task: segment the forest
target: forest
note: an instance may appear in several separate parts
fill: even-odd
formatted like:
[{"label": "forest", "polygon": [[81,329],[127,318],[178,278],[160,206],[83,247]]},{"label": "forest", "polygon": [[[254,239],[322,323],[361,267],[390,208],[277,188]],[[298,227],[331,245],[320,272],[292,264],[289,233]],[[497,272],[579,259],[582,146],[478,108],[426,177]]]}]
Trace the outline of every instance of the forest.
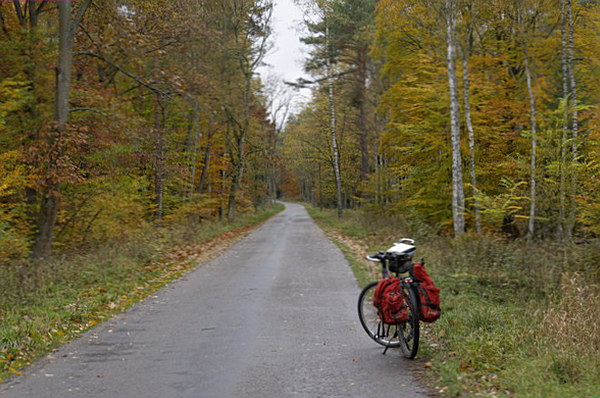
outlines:
[{"label": "forest", "polygon": [[498,234],[513,238],[578,240],[595,238],[600,231],[598,100],[599,16],[595,1],[417,1],[351,1],[309,2],[304,41],[311,49],[305,68],[313,78],[290,83],[313,88],[313,98],[283,125],[287,110],[273,106],[275,90],[256,76],[270,45],[271,2],[223,1],[210,2],[86,1],[57,5],[51,2],[2,2],[1,121],[0,260],[47,257],[53,249],[91,245],[134,231],[143,223],[157,226],[212,218],[229,219],[281,194],[324,206],[335,206],[341,216],[345,208],[362,208],[380,215],[398,214],[438,227],[439,233],[459,235],[465,232]]},{"label": "forest", "polygon": [[160,225],[218,217],[234,219],[237,214],[264,202],[273,183],[275,127],[267,118],[266,103],[253,76],[267,49],[271,8],[268,2],[139,1],[19,2],[0,3],[1,41],[1,165],[0,262],[20,257],[45,258],[54,250],[93,245],[137,231],[144,224]]},{"label": "forest", "polygon": [[[510,246],[525,256],[558,247],[560,252],[533,271],[553,275],[539,291],[544,301],[561,300],[560,292],[575,275],[585,281],[585,298],[597,303],[600,279],[600,11],[598,0],[297,0],[304,12],[301,39],[310,50],[303,66],[310,77],[291,82],[262,81],[258,72],[272,47],[272,0],[98,0],[52,1],[0,1],[0,269],[19,285],[28,284],[26,291],[40,289],[35,279],[44,261],[88,253],[154,231],[234,221],[278,199],[302,201],[316,208],[333,209],[339,221],[359,213],[375,223],[402,225],[406,233],[446,239],[455,248],[470,240]],[[311,88],[312,98],[293,112],[289,98],[301,87]],[[22,299],[24,293],[16,287],[14,299]],[[544,256],[521,261],[544,262]],[[45,271],[59,273],[57,263]]]},{"label": "forest", "polygon": [[597,237],[599,224],[598,147],[598,6],[592,1],[358,1],[316,3],[315,20],[307,24],[309,35],[304,39],[313,49],[306,66],[320,83],[312,101],[289,122],[283,140],[291,178],[282,182],[306,200],[324,206],[336,206],[341,214],[344,208],[364,207],[380,214],[400,214],[438,227],[441,233],[457,235],[467,232],[499,234],[514,238],[574,240]]}]

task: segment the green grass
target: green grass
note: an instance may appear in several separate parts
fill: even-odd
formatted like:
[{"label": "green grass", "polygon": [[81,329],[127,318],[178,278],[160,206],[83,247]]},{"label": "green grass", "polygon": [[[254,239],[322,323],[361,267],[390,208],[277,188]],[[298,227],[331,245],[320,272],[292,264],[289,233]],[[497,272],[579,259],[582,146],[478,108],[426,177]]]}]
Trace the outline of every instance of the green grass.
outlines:
[{"label": "green grass", "polygon": [[93,249],[84,254],[72,254],[67,258],[52,258],[36,264],[26,263],[0,265],[0,374],[0,380],[6,379],[56,347],[129,307],[197,266],[196,255],[211,242],[218,242],[221,238],[232,239],[243,234],[249,228],[255,226],[283,209],[281,204],[257,212],[240,215],[234,223],[212,221],[203,223],[193,228],[183,226],[152,230]]},{"label": "green grass", "polygon": [[[334,211],[309,208],[309,214],[339,243],[342,235],[358,243],[352,245],[368,252],[384,249],[400,237],[411,237],[417,241],[417,259],[425,258],[428,271],[441,289],[443,315],[435,324],[422,324],[424,333],[419,356],[433,363],[428,372],[429,385],[446,397],[475,397],[568,398],[600,397],[600,313],[598,269],[600,250],[597,242],[567,248],[547,242],[538,244],[516,241],[508,242],[496,237],[480,237],[469,235],[456,239],[440,237],[422,226],[412,227],[401,220],[378,220],[359,212],[347,211],[343,219],[338,219]],[[356,272],[359,282],[371,277],[360,253],[353,252],[345,243],[342,248]]]}]

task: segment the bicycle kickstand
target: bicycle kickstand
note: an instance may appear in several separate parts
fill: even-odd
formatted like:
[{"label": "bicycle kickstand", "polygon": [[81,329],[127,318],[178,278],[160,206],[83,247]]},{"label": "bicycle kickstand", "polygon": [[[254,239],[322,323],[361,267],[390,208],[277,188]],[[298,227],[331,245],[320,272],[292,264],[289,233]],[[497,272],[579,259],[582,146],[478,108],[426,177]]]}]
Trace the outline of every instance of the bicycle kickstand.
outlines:
[{"label": "bicycle kickstand", "polygon": [[[394,338],[398,337],[398,333],[397,328],[394,334],[391,338],[389,338],[388,342],[382,354],[383,355],[385,355],[387,351],[391,346],[391,343]],[[389,327],[388,325],[388,331],[387,335],[389,336],[389,328],[391,328],[391,324]]]}]

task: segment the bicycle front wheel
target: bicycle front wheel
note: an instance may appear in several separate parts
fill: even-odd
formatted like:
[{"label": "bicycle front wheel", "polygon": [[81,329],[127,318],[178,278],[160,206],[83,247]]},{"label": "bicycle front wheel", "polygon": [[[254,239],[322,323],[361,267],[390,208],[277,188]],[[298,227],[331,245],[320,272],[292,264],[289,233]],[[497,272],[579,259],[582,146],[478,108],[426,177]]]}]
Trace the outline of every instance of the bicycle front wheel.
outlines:
[{"label": "bicycle front wheel", "polygon": [[399,324],[400,347],[405,358],[413,359],[416,355],[418,350],[420,330],[419,321],[419,309],[418,304],[419,302],[416,293],[414,289],[403,286],[403,290],[408,302],[408,306],[407,310],[409,315],[408,320]]},{"label": "bicycle front wheel", "polygon": [[390,325],[384,324],[381,320],[373,303],[373,296],[378,282],[372,282],[361,291],[358,301],[358,313],[361,324],[369,336],[376,342],[384,346],[393,348],[401,346],[401,332],[402,324]]}]

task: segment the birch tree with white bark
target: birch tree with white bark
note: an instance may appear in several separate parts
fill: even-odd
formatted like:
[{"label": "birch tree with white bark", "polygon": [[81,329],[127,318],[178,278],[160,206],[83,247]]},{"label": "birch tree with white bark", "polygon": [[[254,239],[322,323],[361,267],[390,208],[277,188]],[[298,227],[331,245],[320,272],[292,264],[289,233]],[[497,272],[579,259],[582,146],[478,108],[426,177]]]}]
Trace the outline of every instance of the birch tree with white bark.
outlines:
[{"label": "birch tree with white bark", "polygon": [[472,121],[470,88],[469,59],[473,50],[474,36],[474,26],[477,13],[475,9],[477,6],[475,1],[467,1],[463,6],[465,17],[464,25],[466,30],[463,44],[459,44],[459,50],[461,54],[463,71],[463,96],[464,118],[468,136],[470,176],[470,180],[473,198],[473,209],[475,221],[475,229],[477,233],[481,232],[481,214],[478,196],[475,149],[475,135]]},{"label": "birch tree with white bark", "polygon": [[336,114],[334,90],[334,80],[332,62],[332,55],[330,35],[330,31],[329,26],[326,26],[325,40],[326,58],[326,68],[328,91],[329,110],[330,120],[330,135],[333,154],[333,165],[336,187],[336,195],[337,211],[338,217],[341,217],[343,212],[342,193],[339,153],[337,141],[336,124]]},{"label": "birch tree with white bark", "polygon": [[527,3],[516,2],[514,4],[514,16],[515,29],[521,50],[529,105],[529,115],[531,140],[530,161],[530,173],[529,180],[530,198],[529,216],[527,226],[527,235],[529,239],[534,238],[537,213],[537,149],[538,143],[536,94],[535,89],[535,77],[532,64],[534,63],[534,56],[530,50],[530,42],[535,31],[537,22],[533,8]]},{"label": "birch tree with white bark", "polygon": [[306,12],[305,22],[309,30],[314,36],[303,38],[303,42],[314,46],[313,59],[308,61],[307,70],[321,75],[316,81],[326,83],[328,105],[329,123],[328,130],[332,154],[332,166],[335,182],[337,215],[341,217],[343,213],[342,181],[337,126],[335,91],[336,71],[335,72],[336,50],[332,42],[331,16],[332,10],[331,4],[326,0],[308,0],[301,3]]},{"label": "birch tree with white bark", "polygon": [[457,58],[456,51],[456,30],[457,8],[456,0],[446,0],[443,8],[445,13],[446,25],[446,41],[447,49],[446,54],[448,79],[450,99],[450,121],[452,152],[452,210],[454,231],[455,235],[459,235],[465,232],[465,202],[463,180],[460,129],[460,114],[457,81],[456,62]]}]

